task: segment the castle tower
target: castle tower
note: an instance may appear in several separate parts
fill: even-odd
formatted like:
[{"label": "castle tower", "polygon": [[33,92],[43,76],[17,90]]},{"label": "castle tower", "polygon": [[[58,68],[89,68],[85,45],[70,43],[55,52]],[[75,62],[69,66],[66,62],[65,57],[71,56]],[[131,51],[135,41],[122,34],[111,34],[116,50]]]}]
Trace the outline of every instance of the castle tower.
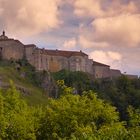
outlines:
[{"label": "castle tower", "polygon": [[3,30],[1,37],[0,35],[0,40],[5,40],[9,38],[6,36],[5,35],[5,31]]},{"label": "castle tower", "polygon": [[5,36],[5,31],[3,29],[3,34],[1,35]]}]

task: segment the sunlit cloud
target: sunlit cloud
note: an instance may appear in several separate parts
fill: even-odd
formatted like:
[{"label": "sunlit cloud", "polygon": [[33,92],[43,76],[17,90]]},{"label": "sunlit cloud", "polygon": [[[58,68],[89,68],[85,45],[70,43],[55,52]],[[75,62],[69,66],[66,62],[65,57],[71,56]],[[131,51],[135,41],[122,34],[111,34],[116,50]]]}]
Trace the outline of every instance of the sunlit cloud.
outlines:
[{"label": "sunlit cloud", "polygon": [[139,73],[140,69],[140,60],[139,58],[140,52],[140,0],[34,0],[36,1],[28,0],[21,0],[23,1],[15,0],[10,1],[8,0],[0,0],[0,26],[1,32],[4,28],[9,37],[13,37],[18,39],[24,43],[34,43],[41,47],[52,49],[76,50],[78,51],[80,49],[90,55],[93,59],[102,63],[108,64],[113,67],[118,68],[124,71],[128,70],[132,73]]},{"label": "sunlit cloud", "polygon": [[111,45],[114,44],[125,47],[129,46],[133,46],[135,47],[140,44],[140,14],[133,15],[129,14],[127,15],[121,15],[114,17],[103,18],[95,19],[92,23],[94,30],[95,28],[94,37],[99,41],[105,41],[111,44]]},{"label": "sunlit cloud", "polygon": [[71,38],[73,39],[66,40],[63,45],[63,48],[66,49],[72,49],[76,47],[77,43],[76,39],[75,38]]},{"label": "sunlit cloud", "polygon": [[101,42],[97,42],[93,40],[90,39],[92,38],[87,38],[83,35],[80,35],[79,38],[79,40],[78,40],[81,47],[86,49],[91,48],[99,47],[100,48],[104,48],[109,47],[109,45],[107,42],[103,42],[99,41]]},{"label": "sunlit cloud", "polygon": [[109,51],[105,52],[101,50],[98,50],[91,52],[89,56],[91,56],[89,57],[96,61],[104,63],[109,65],[113,68],[120,68],[121,66],[122,55],[121,54],[117,52]]},{"label": "sunlit cloud", "polygon": [[107,1],[101,0],[75,0],[74,2],[74,6],[75,8],[74,13],[79,16],[88,16],[96,18],[100,17],[115,16],[122,13],[124,14],[129,13],[136,13],[138,12],[138,8],[136,3],[131,0],[130,2],[126,3],[125,3],[121,0],[117,0],[113,1],[111,0]]},{"label": "sunlit cloud", "polygon": [[7,32],[15,33],[19,35],[24,35],[24,36],[37,34],[43,31],[48,31],[49,29],[56,28],[61,24],[61,22],[59,18],[59,5],[61,4],[61,0],[34,0],[36,1],[28,0],[24,0],[20,1],[16,0],[8,1],[10,0],[0,0],[0,19],[1,27],[9,31]]}]

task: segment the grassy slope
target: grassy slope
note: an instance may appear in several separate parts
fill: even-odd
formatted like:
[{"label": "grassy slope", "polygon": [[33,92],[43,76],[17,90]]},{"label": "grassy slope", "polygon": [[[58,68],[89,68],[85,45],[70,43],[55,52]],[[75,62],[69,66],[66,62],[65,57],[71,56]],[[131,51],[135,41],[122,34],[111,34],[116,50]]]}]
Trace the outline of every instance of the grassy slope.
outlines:
[{"label": "grassy slope", "polygon": [[31,105],[45,104],[47,101],[47,96],[43,95],[45,94],[42,88],[41,88],[37,86],[33,83],[30,81],[33,80],[28,78],[30,77],[22,76],[21,75],[22,72],[27,72],[31,69],[26,68],[22,68],[21,72],[19,72],[17,71],[15,66],[10,64],[6,62],[7,63],[3,62],[0,62],[0,85],[2,85],[2,87],[7,87],[9,85],[9,81],[12,80],[17,88],[21,90],[22,92],[23,90],[22,97]]}]

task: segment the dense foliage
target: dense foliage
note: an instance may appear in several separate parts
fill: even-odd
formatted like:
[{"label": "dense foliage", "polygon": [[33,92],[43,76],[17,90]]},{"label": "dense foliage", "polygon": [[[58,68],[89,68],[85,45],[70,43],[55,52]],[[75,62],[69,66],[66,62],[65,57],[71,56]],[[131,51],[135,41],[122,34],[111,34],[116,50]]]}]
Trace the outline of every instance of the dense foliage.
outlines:
[{"label": "dense foliage", "polygon": [[11,140],[14,139],[18,140],[25,139],[36,139],[36,130],[38,126],[38,119],[36,116],[38,109],[28,107],[24,100],[23,100],[18,96],[20,95],[19,93],[11,83],[11,88],[7,89],[9,90],[3,91],[1,89],[0,96],[0,138],[3,139]]},{"label": "dense foliage", "polygon": [[58,81],[59,88],[62,93],[59,99],[49,99],[45,107],[34,107],[28,106],[24,100],[20,98],[20,94],[15,88],[12,83],[9,89],[0,91],[0,139],[9,140],[29,140],[27,139],[34,140],[36,139],[41,140],[70,139],[77,140],[75,139],[84,140],[112,140],[110,139],[117,140],[127,140],[132,139],[130,140],[140,139],[139,130],[140,132],[140,110],[132,107],[127,108],[128,114],[129,114],[128,119],[128,125],[125,121],[121,122],[119,118],[119,114],[116,110],[116,108],[96,97],[98,96],[92,91],[88,91],[83,92],[82,96],[73,94],[73,88],[65,86],[63,81]]},{"label": "dense foliage", "polygon": [[140,108],[140,88],[139,83],[140,85],[140,79],[129,79],[125,76],[121,76],[121,77],[113,81],[113,80],[108,81],[102,80],[103,81],[98,81],[98,89],[97,86],[95,91],[99,93],[99,97],[112,103],[112,105],[116,106],[120,114],[122,120],[127,120],[128,115],[127,113],[127,109],[130,105],[137,109],[138,108]]},{"label": "dense foliage", "polygon": [[83,91],[87,90],[92,89],[92,83],[90,75],[86,73],[79,71],[73,72],[65,70],[61,70],[61,71],[54,73],[52,73],[52,75],[56,81],[60,80],[64,80],[65,84],[70,87],[74,87],[76,89],[76,93],[81,94],[82,94]]},{"label": "dense foliage", "polygon": [[[84,90],[92,90],[98,93],[98,97],[106,101],[111,103],[112,105],[116,107],[120,114],[121,120],[125,120],[125,122],[128,118],[127,108],[131,105],[133,107],[137,109],[140,108],[140,79],[130,79],[126,76],[122,75],[121,77],[114,79],[97,79],[95,80],[87,74],[82,72],[72,72],[64,70],[63,70],[53,74],[55,80],[64,80],[65,84],[68,86],[70,86],[76,89],[77,93],[81,95]],[[76,86],[79,85],[81,86]]]}]

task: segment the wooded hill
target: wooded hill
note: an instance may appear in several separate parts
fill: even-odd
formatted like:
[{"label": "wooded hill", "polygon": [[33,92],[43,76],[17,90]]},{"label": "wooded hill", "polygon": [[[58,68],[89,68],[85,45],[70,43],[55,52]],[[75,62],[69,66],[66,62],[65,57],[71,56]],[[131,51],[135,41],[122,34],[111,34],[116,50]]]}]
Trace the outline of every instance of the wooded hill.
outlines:
[{"label": "wooded hill", "polygon": [[[0,61],[0,83],[1,87],[0,94],[0,139],[10,140],[8,139],[25,140],[29,139],[32,140],[58,140],[62,139],[81,140],[112,140],[110,139],[119,140],[139,140],[140,138],[140,79],[129,80],[126,76],[121,76],[120,78],[112,80],[108,79],[93,80],[90,75],[82,72],[77,72],[61,71],[57,73],[48,74],[46,71],[38,72],[24,60],[21,60],[16,62],[12,61]],[[13,81],[9,85],[9,80]],[[50,95],[56,98],[50,98]],[[57,89],[55,93],[53,89]]]}]

